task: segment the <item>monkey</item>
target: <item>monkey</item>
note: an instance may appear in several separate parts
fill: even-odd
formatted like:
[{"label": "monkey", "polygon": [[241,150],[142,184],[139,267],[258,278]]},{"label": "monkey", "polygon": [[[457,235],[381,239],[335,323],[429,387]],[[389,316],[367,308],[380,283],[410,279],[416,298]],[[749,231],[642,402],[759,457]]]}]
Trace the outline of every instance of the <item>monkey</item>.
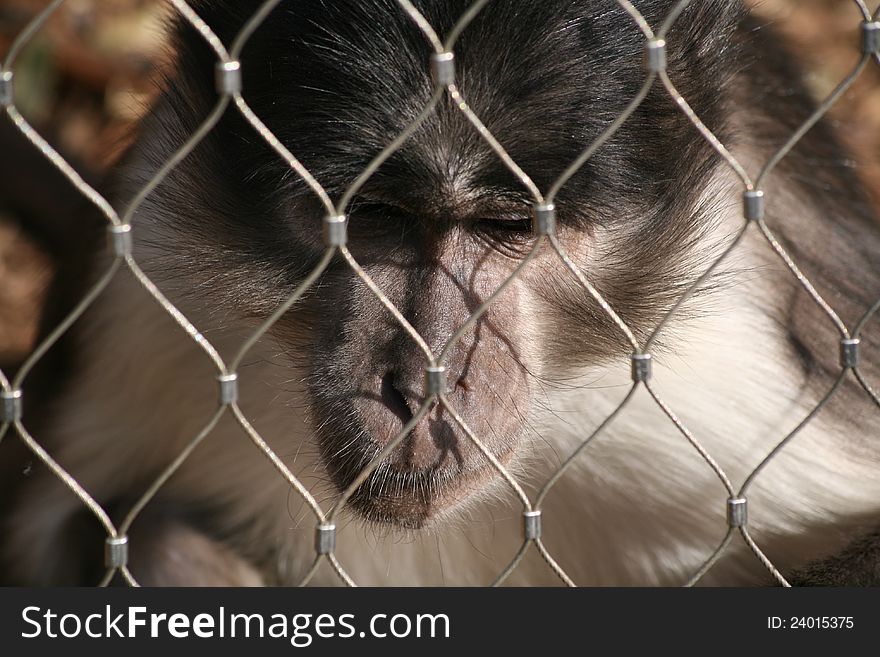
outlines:
[{"label": "monkey", "polygon": [[[522,505],[496,463],[529,494],[535,493],[624,400],[631,389],[631,345],[610,314],[533,228],[534,195],[460,110],[464,101],[538,190],[547,190],[635,99],[646,79],[645,36],[621,2],[492,0],[464,28],[453,47],[459,102],[448,95],[357,191],[346,209],[348,249],[363,271],[435,355],[464,327],[445,359],[446,398],[469,431],[441,404],[424,411],[426,355],[411,333],[338,252],[317,280],[240,362],[238,404],[247,420],[326,511],[407,424],[413,428],[356,489],[339,520],[335,556],[355,583],[370,585],[485,585],[502,572],[522,544]],[[819,403],[840,371],[836,326],[755,225],[703,280],[743,227],[742,181],[657,80],[629,117],[557,192],[555,238],[580,273],[642,345],[686,294],[652,345],[652,384],[670,411],[737,488]],[[217,368],[196,342],[206,338],[226,362],[320,263],[325,209],[313,189],[233,107],[147,198],[132,219],[133,259],[199,332],[193,341],[128,271],[122,269],[65,337],[75,360],[45,404],[29,407],[24,421],[40,443],[117,522],[206,425],[217,408]],[[336,201],[380,152],[417,119],[435,92],[429,69],[431,43],[397,1],[280,2],[241,52],[242,94],[255,114]],[[577,585],[681,585],[699,570],[725,535],[728,493],[707,461],[645,389],[636,388],[625,406],[577,456],[542,502],[542,540],[549,554]],[[298,583],[314,561],[315,514],[230,415],[225,414],[157,492],[130,527],[128,566],[141,585],[288,585]],[[880,515],[879,409],[853,377],[847,377],[830,399],[761,470],[748,493],[748,528],[763,553],[792,583],[880,584],[876,531]],[[666,72],[693,112],[747,171],[756,173],[816,110],[795,60],[774,30],[737,1],[703,0],[688,3],[666,35]],[[779,162],[764,183],[767,225],[822,299],[852,328],[880,296],[880,225],[829,121],[822,119]],[[7,498],[0,551],[11,583],[94,584],[102,577],[104,530],[58,478],[36,465]],[[177,17],[170,31],[177,63],[111,185],[116,205],[122,209],[199,126],[216,104],[215,54],[189,22]],[[733,540],[700,581],[704,585],[769,585],[771,573],[742,540]],[[262,2],[204,0],[192,8],[228,46]],[[412,3],[442,38],[471,5],[470,0],[417,0]],[[559,584],[556,573],[531,549],[504,582],[511,585]],[[878,376],[876,320],[861,332],[862,372],[869,382]],[[678,3],[669,0],[638,0],[632,4],[656,29]],[[95,245],[91,277],[95,281],[112,260],[105,247]],[[337,574],[323,562],[311,583],[339,585]],[[516,270],[517,274],[471,325],[466,322]]]}]

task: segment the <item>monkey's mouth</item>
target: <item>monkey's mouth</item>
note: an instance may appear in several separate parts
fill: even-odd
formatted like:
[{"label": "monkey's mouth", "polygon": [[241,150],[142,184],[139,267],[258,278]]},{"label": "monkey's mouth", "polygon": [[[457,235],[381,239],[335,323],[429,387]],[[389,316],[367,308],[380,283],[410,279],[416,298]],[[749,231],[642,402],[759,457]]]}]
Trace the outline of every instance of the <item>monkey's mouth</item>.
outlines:
[{"label": "monkey's mouth", "polygon": [[[381,461],[377,461],[388,444],[400,437],[403,427],[412,420],[422,403],[411,403],[384,383],[378,386],[379,395],[360,394],[349,398],[345,415],[340,403],[321,414],[328,419],[319,424],[318,437],[326,470],[339,490],[344,491],[354,484],[367,468],[374,468],[349,498],[348,507],[369,521],[407,528],[420,528],[440,521],[462,503],[473,500],[489,489],[501,474],[474,441],[444,408],[436,403],[412,429]],[[502,466],[509,464],[517,450],[519,427],[506,426],[504,435],[496,429],[488,433],[494,438],[482,444]],[[475,405],[462,403],[463,410],[457,411],[466,423],[481,426],[487,422],[475,413]]]},{"label": "monkey's mouth", "polygon": [[[471,501],[489,488],[498,477],[498,473],[490,466],[464,472],[452,473],[440,470],[430,471],[400,471],[386,461],[381,464],[356,491],[349,501],[349,507],[367,521],[409,529],[419,529],[440,523],[462,504]],[[498,457],[502,464],[507,463],[514,452]]]}]

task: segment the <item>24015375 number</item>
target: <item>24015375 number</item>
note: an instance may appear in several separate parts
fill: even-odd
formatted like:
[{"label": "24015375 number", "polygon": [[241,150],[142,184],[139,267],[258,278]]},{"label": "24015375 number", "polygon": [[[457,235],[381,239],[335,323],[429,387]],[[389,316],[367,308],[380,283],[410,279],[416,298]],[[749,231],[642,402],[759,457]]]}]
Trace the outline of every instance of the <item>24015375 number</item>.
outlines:
[{"label": "24015375 number", "polygon": [[786,618],[775,616],[769,616],[767,619],[767,625],[768,629],[854,629],[854,617],[848,616],[793,616]]}]

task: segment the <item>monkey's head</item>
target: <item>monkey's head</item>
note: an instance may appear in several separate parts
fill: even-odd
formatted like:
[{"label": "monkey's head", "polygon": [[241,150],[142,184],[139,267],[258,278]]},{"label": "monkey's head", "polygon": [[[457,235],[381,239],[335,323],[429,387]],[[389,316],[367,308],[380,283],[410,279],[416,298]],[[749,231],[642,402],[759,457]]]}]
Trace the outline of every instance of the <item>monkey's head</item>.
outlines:
[{"label": "monkey's head", "polygon": [[[530,450],[531,424],[546,401],[543,383],[625,355],[631,350],[611,320],[547,244],[477,320],[450,343],[467,321],[516,269],[536,242],[531,227],[532,196],[447,94],[420,128],[365,183],[347,209],[350,254],[436,356],[445,352],[449,403],[495,459],[508,466]],[[434,91],[428,73],[429,43],[393,0],[282,3],[251,39],[242,56],[245,99],[261,119],[336,200],[369,162],[419,115]],[[644,82],[643,35],[616,2],[494,0],[477,17],[455,44],[457,85],[464,99],[522,169],[543,192],[626,107]],[[658,84],[624,126],[557,194],[558,238],[562,248],[637,334],[643,335],[683,289],[693,248],[705,228],[696,197],[715,164],[711,151]],[[159,223],[172,232],[175,257],[243,316],[264,317],[293,291],[323,255],[322,220],[327,213],[313,192],[233,108],[151,202]],[[423,403],[426,353],[342,257],[338,258],[275,329],[293,359],[308,372],[306,408],[328,474],[343,490],[416,414]],[[368,518],[414,528],[489,487],[499,476],[487,457],[448,411],[435,404],[352,497],[353,506]],[[670,33],[669,74],[712,129],[725,135],[720,99],[731,72],[731,41],[738,14],[735,2],[694,2]],[[163,137],[146,152],[157,163],[195,129],[217,99],[212,83],[215,58],[191,28],[179,28],[179,70],[152,119]],[[198,11],[228,44],[260,2],[201,2]],[[440,35],[448,34],[471,0],[421,0],[415,4]],[[670,0],[633,3],[657,26],[674,3]]]}]

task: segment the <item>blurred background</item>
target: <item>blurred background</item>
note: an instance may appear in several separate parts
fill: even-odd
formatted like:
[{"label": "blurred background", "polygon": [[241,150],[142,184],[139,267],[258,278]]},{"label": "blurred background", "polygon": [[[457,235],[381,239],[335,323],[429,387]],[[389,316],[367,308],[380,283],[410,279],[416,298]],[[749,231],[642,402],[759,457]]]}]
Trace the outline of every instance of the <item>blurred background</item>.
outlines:
[{"label": "blurred background", "polygon": [[[16,104],[27,119],[94,181],[99,181],[115,164],[134,134],[137,122],[151,104],[162,76],[173,59],[167,48],[163,28],[171,7],[165,0],[68,0],[19,57],[16,69]],[[853,0],[750,0],[750,4],[788,39],[807,72],[807,81],[817,98],[825,97],[853,67],[859,56],[859,14]],[[21,216],[0,204],[0,367],[11,368],[33,347],[47,283],[58,264],[58,255],[20,228]],[[880,67],[872,64],[830,114],[853,154],[853,161],[880,206]],[[48,4],[48,0],[0,0],[0,57],[27,21]],[[27,159],[0,152],[0,160],[27,184]],[[51,199],[66,207],[65,199]],[[5,116],[0,116],[0,122],[9,124]]]}]

